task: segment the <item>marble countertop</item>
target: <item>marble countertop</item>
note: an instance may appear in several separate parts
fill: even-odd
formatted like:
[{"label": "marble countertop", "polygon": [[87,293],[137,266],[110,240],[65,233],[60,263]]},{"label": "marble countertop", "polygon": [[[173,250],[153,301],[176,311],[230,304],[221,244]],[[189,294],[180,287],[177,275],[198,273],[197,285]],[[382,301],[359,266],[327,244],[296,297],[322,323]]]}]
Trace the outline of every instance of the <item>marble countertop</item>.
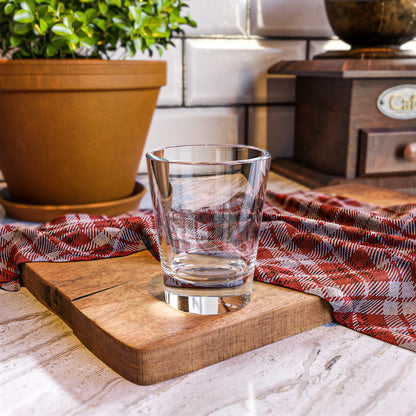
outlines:
[{"label": "marble countertop", "polygon": [[[208,415],[223,416],[242,415],[368,415],[387,416],[416,415],[416,354],[332,323],[305,332],[177,378],[149,386],[139,386],[125,380],[95,357],[73,334],[69,327],[37,301],[26,289],[22,288],[18,293],[0,291],[0,416],[41,415],[178,415],[185,416]],[[300,188],[272,176],[272,186],[287,191]]]}]

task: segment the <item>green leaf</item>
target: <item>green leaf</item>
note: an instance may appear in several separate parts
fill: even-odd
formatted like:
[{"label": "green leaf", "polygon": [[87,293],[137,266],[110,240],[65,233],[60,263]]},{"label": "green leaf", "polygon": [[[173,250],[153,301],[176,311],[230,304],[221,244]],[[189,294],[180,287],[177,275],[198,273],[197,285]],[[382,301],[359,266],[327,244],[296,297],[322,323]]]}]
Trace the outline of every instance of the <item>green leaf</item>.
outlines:
[{"label": "green leaf", "polygon": [[22,41],[22,38],[14,35],[12,35],[10,39],[11,46],[16,47],[20,45]]},{"label": "green leaf", "polygon": [[64,15],[66,16],[62,16],[62,23],[66,26],[71,29],[72,27],[73,20],[73,16],[69,15]]},{"label": "green leaf", "polygon": [[31,58],[52,57],[57,58],[78,57],[80,53],[77,49],[81,46],[87,50],[87,56],[101,57],[120,47],[133,54],[142,50],[150,54],[154,51],[159,53],[169,45],[174,35],[184,34],[182,27],[186,25],[195,27],[196,23],[183,11],[189,6],[182,0],[0,0],[0,44],[3,54],[10,53],[12,58]]},{"label": "green leaf", "polygon": [[40,20],[39,18],[39,25],[40,29],[44,34],[48,29],[48,24],[45,20],[41,18]]},{"label": "green leaf", "polygon": [[113,5],[119,8],[121,8],[121,0],[107,0],[107,1],[109,5]]},{"label": "green leaf", "polygon": [[30,23],[34,21],[34,15],[29,11],[21,9],[16,12],[13,20],[20,23]]},{"label": "green leaf", "polygon": [[47,17],[46,15],[43,19],[39,19],[42,20],[48,25],[48,28],[50,28],[54,25],[56,21],[55,18],[52,17],[47,15]]},{"label": "green leaf", "polygon": [[79,37],[76,35],[75,34],[71,35],[68,39],[68,42],[72,45],[77,45],[79,42]]},{"label": "green leaf", "polygon": [[69,36],[73,35],[73,33],[72,29],[68,28],[66,25],[58,23],[59,24],[56,24],[51,28],[52,32],[58,35],[66,37]]},{"label": "green leaf", "polygon": [[106,2],[102,2],[100,3],[99,4],[99,8],[100,12],[104,15],[106,15],[108,11],[108,4]]},{"label": "green leaf", "polygon": [[106,21],[102,19],[97,19],[99,18],[95,19],[94,19],[93,23],[100,29],[103,31],[106,31],[107,28]]},{"label": "green leaf", "polygon": [[84,47],[89,48],[93,47],[95,44],[94,39],[93,39],[89,37],[82,37],[84,38],[80,38],[80,45]]},{"label": "green leaf", "polygon": [[151,15],[153,14],[153,10],[152,6],[147,4],[148,5],[144,5],[143,8],[143,9],[147,14]]},{"label": "green leaf", "polygon": [[75,18],[79,21],[84,23],[87,22],[87,18],[85,14],[81,11],[76,11],[74,14]]},{"label": "green leaf", "polygon": [[21,8],[29,12],[33,15],[35,14],[35,4],[33,0],[26,0],[20,3]]},{"label": "green leaf", "polygon": [[97,11],[95,9],[91,8],[90,8],[85,11],[85,15],[87,20],[87,22],[91,22],[95,19],[97,15]]},{"label": "green leaf", "polygon": [[123,30],[127,30],[129,29],[128,25],[125,24],[124,20],[120,17],[116,16],[115,18],[114,16],[112,20],[117,27]]},{"label": "green leaf", "polygon": [[81,30],[87,37],[91,38],[93,36],[94,32],[94,30],[92,26],[82,26]]},{"label": "green leaf", "polygon": [[15,9],[15,5],[11,3],[10,3],[6,4],[6,5],[4,9],[4,11],[6,15],[10,15],[14,10]]},{"label": "green leaf", "polygon": [[47,46],[46,51],[46,55],[47,57],[51,57],[55,55],[57,52],[57,48],[52,44],[51,44]]},{"label": "green leaf", "polygon": [[28,24],[18,23],[14,25],[12,31],[14,34],[23,35],[27,34],[31,29],[31,25]]},{"label": "green leaf", "polygon": [[126,51],[128,56],[133,57],[136,53],[136,49],[135,44],[131,42],[132,43],[127,44],[126,47]]},{"label": "green leaf", "polygon": [[133,6],[129,6],[129,11],[131,14],[135,22],[139,25],[142,20],[141,10],[139,7]]},{"label": "green leaf", "polygon": [[52,39],[51,43],[58,49],[61,48],[66,45],[67,40],[65,37],[59,36],[54,36]]},{"label": "green leaf", "polygon": [[48,6],[46,5],[41,5],[36,8],[35,15],[36,15],[40,18],[45,18],[48,12]]},{"label": "green leaf", "polygon": [[197,27],[197,23],[195,21],[188,17],[187,20],[187,24],[192,27],[195,28]]}]

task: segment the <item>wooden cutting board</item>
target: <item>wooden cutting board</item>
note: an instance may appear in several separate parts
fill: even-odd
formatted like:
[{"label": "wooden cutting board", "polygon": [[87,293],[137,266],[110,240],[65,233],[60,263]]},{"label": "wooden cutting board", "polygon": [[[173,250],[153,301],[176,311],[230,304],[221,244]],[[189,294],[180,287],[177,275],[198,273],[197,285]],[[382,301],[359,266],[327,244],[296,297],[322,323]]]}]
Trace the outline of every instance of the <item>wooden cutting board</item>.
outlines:
[{"label": "wooden cutting board", "polygon": [[[22,266],[22,279],[26,287],[36,298],[64,320],[72,329],[75,335],[98,357],[122,376],[136,384],[146,385],[169,379],[201,368],[332,321],[331,307],[318,297],[271,285],[255,282],[252,299],[248,306],[239,311],[225,315],[213,316],[201,316],[182,313],[166,305],[163,299],[163,287],[160,265],[149,252],[145,251],[125,257],[91,261],[67,263],[29,263]],[[368,202],[375,202],[380,206],[403,202],[416,202],[415,196],[359,185],[341,185],[322,189],[328,193],[338,193]]]}]

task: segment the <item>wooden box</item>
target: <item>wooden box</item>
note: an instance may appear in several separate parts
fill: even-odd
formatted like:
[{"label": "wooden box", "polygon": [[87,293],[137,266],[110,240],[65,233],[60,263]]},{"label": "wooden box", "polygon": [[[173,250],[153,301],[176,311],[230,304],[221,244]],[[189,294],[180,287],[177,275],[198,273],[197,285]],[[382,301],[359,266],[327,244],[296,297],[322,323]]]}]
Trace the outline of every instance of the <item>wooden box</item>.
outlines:
[{"label": "wooden box", "polygon": [[[416,162],[406,160],[403,155],[404,148],[408,144],[416,141],[416,60],[409,59],[393,60],[388,59],[368,60],[322,60],[307,61],[281,61],[269,70],[269,74],[285,74],[296,75],[296,107],[295,114],[294,163],[321,173],[340,178],[352,178],[374,176],[416,175]],[[397,112],[386,113],[380,106],[388,104]],[[409,97],[404,97],[402,92],[404,86],[408,93],[414,90],[414,94]],[[400,113],[400,105],[407,110]]]}]

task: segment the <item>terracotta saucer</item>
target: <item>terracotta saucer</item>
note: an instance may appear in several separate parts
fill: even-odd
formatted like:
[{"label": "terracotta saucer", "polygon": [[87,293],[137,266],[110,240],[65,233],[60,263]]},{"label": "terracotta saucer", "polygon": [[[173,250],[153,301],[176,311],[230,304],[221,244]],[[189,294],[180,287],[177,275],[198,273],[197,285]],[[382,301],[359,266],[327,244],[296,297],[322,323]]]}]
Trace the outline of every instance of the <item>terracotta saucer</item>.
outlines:
[{"label": "terracotta saucer", "polygon": [[61,215],[69,213],[84,213],[92,215],[101,215],[114,216],[136,209],[146,190],[144,186],[138,182],[136,182],[134,190],[131,196],[118,200],[95,203],[74,205],[33,205],[22,203],[13,202],[7,187],[0,190],[0,203],[5,208],[7,216],[16,219],[31,222],[47,222]]}]

